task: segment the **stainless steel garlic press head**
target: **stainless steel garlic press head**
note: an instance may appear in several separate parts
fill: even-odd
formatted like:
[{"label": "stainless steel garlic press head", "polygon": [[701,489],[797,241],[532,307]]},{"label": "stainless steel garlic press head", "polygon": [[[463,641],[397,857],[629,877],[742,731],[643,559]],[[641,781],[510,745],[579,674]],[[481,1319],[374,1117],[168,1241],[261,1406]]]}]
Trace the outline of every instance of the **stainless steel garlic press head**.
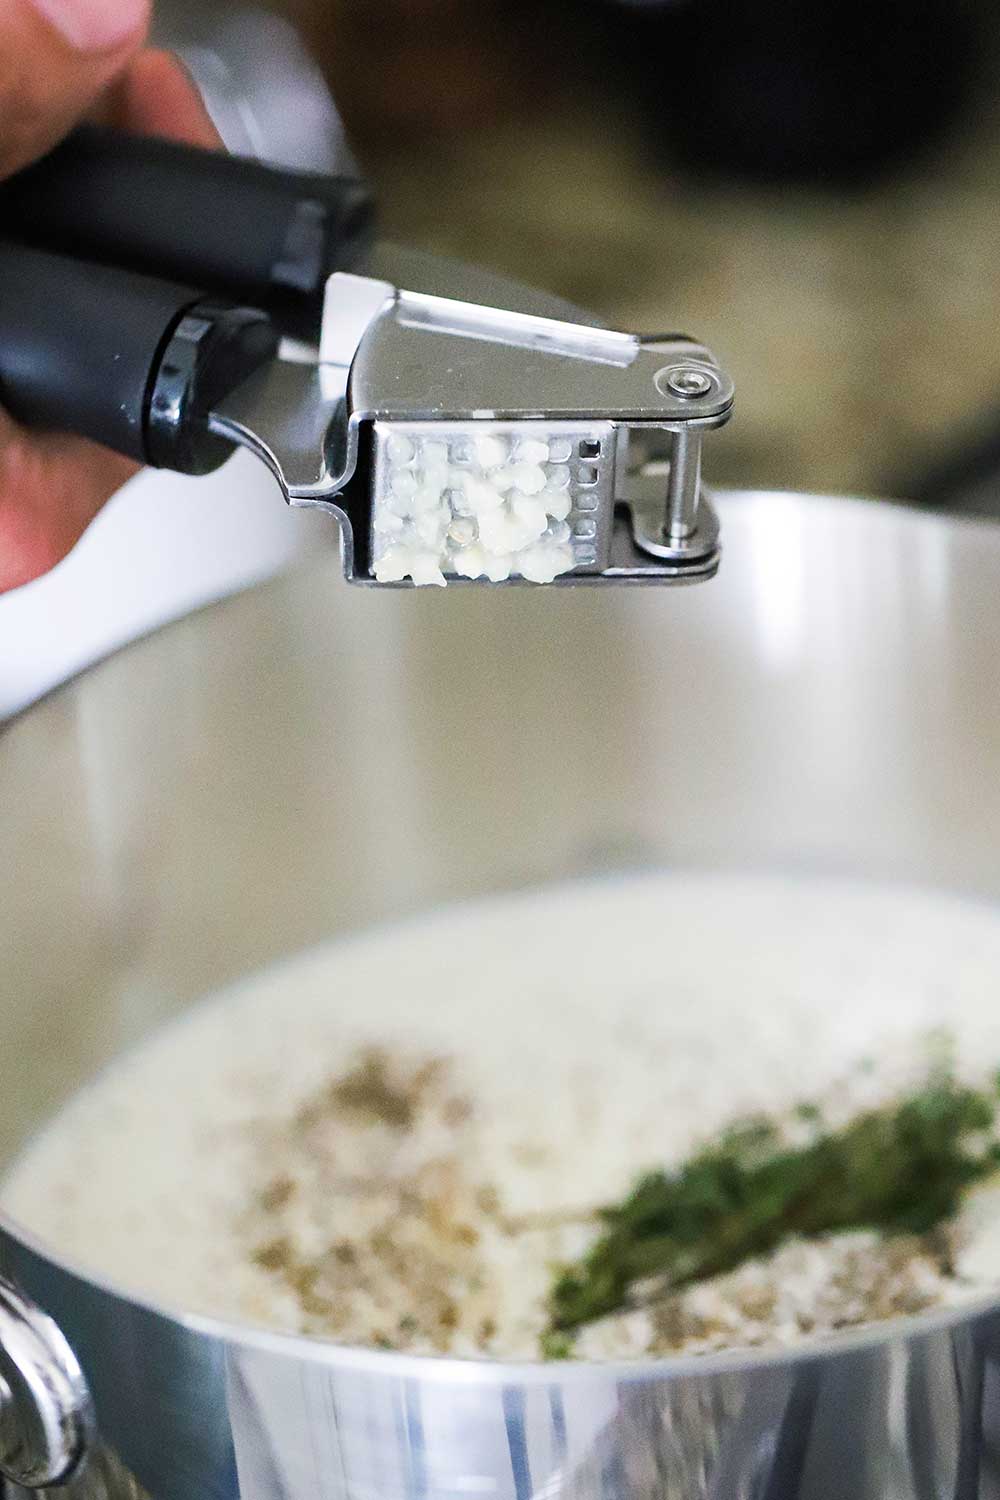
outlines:
[{"label": "stainless steel garlic press head", "polygon": [[[700,485],[702,435],[727,421],[733,405],[733,385],[706,348],[685,340],[645,341],[640,337],[407,291],[369,278],[338,272],[327,282],[318,361],[279,357],[259,369],[212,411],[211,432],[252,449],[272,468],[291,504],[327,508],[340,522],[345,573],[354,582],[381,585],[480,581],[496,583],[687,582],[712,576],[720,561],[717,519]],[[629,479],[629,440],[636,433],[666,434],[671,458],[660,496],[641,495]]]}]

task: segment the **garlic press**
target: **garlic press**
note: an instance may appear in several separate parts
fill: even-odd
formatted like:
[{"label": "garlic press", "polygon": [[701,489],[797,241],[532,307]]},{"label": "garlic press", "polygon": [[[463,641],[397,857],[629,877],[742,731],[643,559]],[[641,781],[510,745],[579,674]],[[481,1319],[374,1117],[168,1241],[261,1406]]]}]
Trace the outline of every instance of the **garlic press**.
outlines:
[{"label": "garlic press", "polygon": [[[267,463],[290,504],[325,509],[339,521],[344,575],[352,582],[381,586],[451,583],[679,583],[711,577],[719,562],[718,523],[700,482],[702,438],[732,413],[733,385],[706,348],[678,334],[649,338],[431,295],[363,274],[371,227],[371,200],[358,182],[283,171],[166,142],[139,141],[91,126],[0,189],[0,400],[22,423],[91,437],[144,463],[188,474],[207,474],[241,445]],[[636,481],[633,451],[652,440],[669,450],[666,471],[656,484]]]}]

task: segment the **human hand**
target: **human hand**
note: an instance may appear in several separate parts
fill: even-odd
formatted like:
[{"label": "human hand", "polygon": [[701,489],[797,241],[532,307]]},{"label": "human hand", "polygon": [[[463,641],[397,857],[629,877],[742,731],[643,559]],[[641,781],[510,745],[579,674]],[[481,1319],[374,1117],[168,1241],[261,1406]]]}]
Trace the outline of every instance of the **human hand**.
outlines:
[{"label": "human hand", "polygon": [[[0,0],[0,179],[45,153],[81,119],[94,119],[142,134],[160,134],[201,146],[219,145],[218,137],[193,86],[175,57],[144,47],[151,0]],[[102,506],[138,468],[134,463],[92,442],[68,434],[28,432],[0,408],[0,592],[21,586],[54,567],[71,549]]]}]

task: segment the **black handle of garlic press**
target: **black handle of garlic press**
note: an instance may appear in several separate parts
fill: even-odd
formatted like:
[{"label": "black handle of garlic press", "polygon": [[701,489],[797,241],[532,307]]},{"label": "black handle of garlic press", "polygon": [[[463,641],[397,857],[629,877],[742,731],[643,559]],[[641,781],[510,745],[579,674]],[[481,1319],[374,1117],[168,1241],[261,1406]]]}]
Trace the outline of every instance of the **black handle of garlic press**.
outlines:
[{"label": "black handle of garlic press", "polygon": [[214,404],[276,353],[279,335],[264,311],[209,301],[188,287],[0,241],[0,404],[28,427],[64,431],[88,437],[140,462],[192,474],[211,472],[232,452],[231,445],[208,431],[208,416]]},{"label": "black handle of garlic press", "polygon": [[267,310],[284,330],[300,337],[317,337],[325,278],[336,269],[357,269],[370,243],[373,215],[371,195],[365,185],[352,179],[278,169],[253,161],[157,138],[130,135],[102,126],[80,126],[48,155],[0,185],[0,234],[43,248],[178,281]]}]

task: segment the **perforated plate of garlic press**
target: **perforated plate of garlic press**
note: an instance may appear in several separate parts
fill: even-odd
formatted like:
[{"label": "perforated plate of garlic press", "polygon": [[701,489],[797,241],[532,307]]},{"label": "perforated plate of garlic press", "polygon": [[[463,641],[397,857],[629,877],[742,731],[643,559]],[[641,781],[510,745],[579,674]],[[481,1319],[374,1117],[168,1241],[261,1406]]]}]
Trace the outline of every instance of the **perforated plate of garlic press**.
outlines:
[{"label": "perforated plate of garlic press", "polygon": [[[87,127],[0,189],[0,220],[19,242],[0,239],[0,400],[25,424],[81,433],[142,462],[197,475],[217,467],[237,444],[266,461],[292,505],[322,507],[339,520],[346,578],[365,584],[685,582],[712,576],[719,561],[718,526],[699,477],[703,435],[729,419],[733,385],[706,348],[675,335],[657,340],[426,294],[360,274],[370,244],[371,198],[358,182],[282,172],[249,162]],[[659,481],[635,480],[628,447],[638,433],[644,447],[657,434],[669,450],[668,472]]]}]

